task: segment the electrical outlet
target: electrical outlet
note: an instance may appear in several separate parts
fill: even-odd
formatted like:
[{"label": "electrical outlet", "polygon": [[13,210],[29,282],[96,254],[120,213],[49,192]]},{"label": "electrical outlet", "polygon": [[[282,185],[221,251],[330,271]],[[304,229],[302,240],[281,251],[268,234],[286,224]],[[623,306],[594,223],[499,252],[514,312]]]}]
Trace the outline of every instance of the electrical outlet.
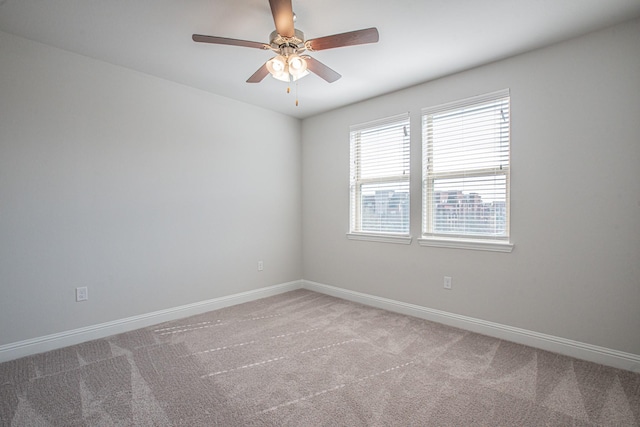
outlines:
[{"label": "electrical outlet", "polygon": [[88,300],[88,288],[86,287],[79,287],[77,288],[76,289],[76,301],[79,302]]},{"label": "electrical outlet", "polygon": [[452,278],[448,276],[445,276],[444,279],[444,288],[450,290],[452,289]]},{"label": "electrical outlet", "polygon": [[258,262],[257,267],[258,271],[263,271],[264,265],[263,266],[263,261],[261,260],[259,261]]}]

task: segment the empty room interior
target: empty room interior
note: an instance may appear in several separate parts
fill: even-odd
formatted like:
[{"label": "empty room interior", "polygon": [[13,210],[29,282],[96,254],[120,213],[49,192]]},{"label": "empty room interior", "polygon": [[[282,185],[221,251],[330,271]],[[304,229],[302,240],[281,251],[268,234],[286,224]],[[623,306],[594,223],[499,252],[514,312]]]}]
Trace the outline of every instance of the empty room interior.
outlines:
[{"label": "empty room interior", "polygon": [[[301,42],[294,50],[269,33],[286,31],[277,18],[292,2],[278,0],[108,3],[0,0],[0,388],[2,425],[446,425],[567,425],[640,425],[640,1],[447,2],[293,1],[295,33],[286,43]],[[474,106],[496,104],[503,163],[483,182],[488,166],[464,172],[439,171],[438,124],[463,110],[473,116]],[[386,129],[398,130],[404,169],[394,178],[368,175],[367,138],[384,138]],[[189,360],[188,373],[176,374],[173,393],[192,400],[163,397],[169,383],[152,383],[146,372],[162,371],[151,349],[170,346],[177,361]],[[118,359],[127,369],[128,402],[114,384],[111,390],[88,373],[90,365]],[[77,382],[78,403],[46,403],[57,394],[46,390],[54,360],[64,366],[64,384]],[[289,60],[287,82],[278,80],[269,58],[298,54],[309,68],[298,77]],[[320,37],[370,28],[354,46],[343,38]],[[240,353],[268,336],[284,337],[250,353]],[[229,40],[197,38],[198,34],[259,42],[229,46]],[[473,148],[465,141],[454,164],[466,162]],[[531,392],[515,377],[536,371]],[[574,401],[560,402],[572,386],[582,394]],[[142,331],[150,342],[127,345]],[[522,412],[505,414],[513,398]],[[194,384],[216,388],[204,393],[189,389]],[[501,360],[510,374],[493,374]],[[194,372],[198,380],[174,387]],[[247,382],[230,377],[241,370]],[[141,408],[143,394],[153,402]]]}]

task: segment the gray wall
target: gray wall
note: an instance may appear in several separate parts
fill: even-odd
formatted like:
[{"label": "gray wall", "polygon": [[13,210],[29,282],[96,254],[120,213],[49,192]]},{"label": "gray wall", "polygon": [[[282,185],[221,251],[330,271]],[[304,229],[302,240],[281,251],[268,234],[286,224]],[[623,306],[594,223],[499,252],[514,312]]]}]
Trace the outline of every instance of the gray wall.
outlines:
[{"label": "gray wall", "polygon": [[[301,126],[298,120],[15,37],[0,32],[0,345],[301,279]],[[75,288],[79,286],[89,286],[89,302],[75,303]],[[264,272],[257,272],[257,260],[264,259]]]},{"label": "gray wall", "polygon": [[[325,284],[640,355],[640,21],[636,20],[616,27],[307,119],[303,123],[303,229],[304,279]],[[349,125],[409,111],[411,116],[412,170],[411,235],[419,237],[421,189],[420,169],[420,109],[505,88],[510,88],[512,107],[512,232],[513,252],[508,254],[454,249],[420,247],[414,239],[411,246],[347,240],[349,205]],[[453,290],[443,290],[444,275],[453,276]]]}]

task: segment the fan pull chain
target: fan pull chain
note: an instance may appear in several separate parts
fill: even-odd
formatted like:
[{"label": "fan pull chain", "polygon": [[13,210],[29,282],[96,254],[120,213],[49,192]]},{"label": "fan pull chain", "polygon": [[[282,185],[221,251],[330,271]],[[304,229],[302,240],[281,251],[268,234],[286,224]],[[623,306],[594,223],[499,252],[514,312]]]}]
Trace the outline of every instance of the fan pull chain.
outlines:
[{"label": "fan pull chain", "polygon": [[[298,83],[296,79],[295,84],[295,97],[296,97],[295,102],[296,108],[299,104],[298,97]],[[293,81],[291,76],[289,76],[289,78],[287,90],[287,94],[290,94],[291,92],[291,82]]]}]

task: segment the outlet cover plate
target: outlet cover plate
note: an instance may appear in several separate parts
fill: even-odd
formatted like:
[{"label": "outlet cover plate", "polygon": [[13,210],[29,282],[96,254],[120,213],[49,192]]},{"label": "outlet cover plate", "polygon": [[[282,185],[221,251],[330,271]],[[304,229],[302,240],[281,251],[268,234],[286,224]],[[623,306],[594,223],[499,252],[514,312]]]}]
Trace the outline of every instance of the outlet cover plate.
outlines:
[{"label": "outlet cover plate", "polygon": [[79,302],[88,300],[88,288],[86,287],[79,287],[77,288],[76,289],[76,301]]}]

